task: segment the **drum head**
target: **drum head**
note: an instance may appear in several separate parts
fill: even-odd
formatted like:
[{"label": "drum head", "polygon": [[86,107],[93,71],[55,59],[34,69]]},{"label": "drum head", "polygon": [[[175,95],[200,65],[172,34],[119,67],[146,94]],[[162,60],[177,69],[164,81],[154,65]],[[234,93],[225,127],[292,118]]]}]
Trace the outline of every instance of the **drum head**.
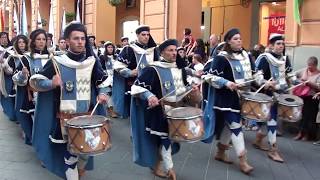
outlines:
[{"label": "drum head", "polygon": [[268,96],[264,94],[260,93],[255,94],[254,92],[244,92],[240,95],[244,98],[249,100],[253,100],[259,102],[272,102],[272,97]]},{"label": "drum head", "polygon": [[103,125],[105,121],[109,121],[108,120],[107,118],[103,116],[95,115],[89,116],[91,115],[84,115],[86,116],[81,116],[75,117],[66,122],[66,125],[70,127],[83,127],[88,128],[93,127],[91,128],[98,127],[99,127]]},{"label": "drum head", "polygon": [[178,107],[180,108],[175,108],[168,111],[167,114],[168,117],[174,119],[184,119],[186,120],[195,118],[203,116],[202,115],[202,110],[198,108],[190,107]]},{"label": "drum head", "polygon": [[279,104],[290,106],[299,106],[303,105],[303,100],[299,97],[294,95],[286,94],[281,94],[278,98]]}]

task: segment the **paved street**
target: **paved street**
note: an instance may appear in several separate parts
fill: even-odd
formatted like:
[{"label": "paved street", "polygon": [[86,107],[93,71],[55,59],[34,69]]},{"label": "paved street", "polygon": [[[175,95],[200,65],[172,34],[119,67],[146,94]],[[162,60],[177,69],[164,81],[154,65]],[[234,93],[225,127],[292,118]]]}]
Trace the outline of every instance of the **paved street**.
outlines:
[{"label": "paved street", "polygon": [[[249,160],[255,168],[254,172],[249,176],[243,175],[235,165],[228,165],[215,161],[211,158],[216,150],[215,145],[209,145],[201,143],[187,144],[183,144],[180,152],[174,156],[174,162],[177,173],[178,180],[247,180],[251,179],[264,180],[320,180],[320,146],[314,146],[310,142],[292,141],[290,135],[278,138],[279,144],[281,151],[287,163],[282,164],[276,163],[269,160],[265,153],[253,148],[250,143],[254,138],[254,133],[247,131],[246,136],[247,145],[249,153]],[[0,180],[53,180],[60,179],[49,173],[46,169],[42,168],[33,151],[32,147],[25,145],[21,138],[19,126],[14,123],[8,121],[4,116],[1,109],[0,118]],[[106,153],[95,158],[95,170],[87,173],[83,180],[159,180],[151,174],[149,169],[137,166],[132,161],[131,143],[129,137],[129,124],[127,120],[116,119],[112,121],[112,149]],[[236,160],[235,154],[232,149],[229,154],[232,160]]]}]

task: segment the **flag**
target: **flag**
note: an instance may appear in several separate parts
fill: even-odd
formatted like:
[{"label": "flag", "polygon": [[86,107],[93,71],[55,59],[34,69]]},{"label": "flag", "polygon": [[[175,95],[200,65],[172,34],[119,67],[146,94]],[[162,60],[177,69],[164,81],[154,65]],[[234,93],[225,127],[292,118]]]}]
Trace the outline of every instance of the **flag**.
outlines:
[{"label": "flag", "polygon": [[294,19],[298,25],[301,25],[300,10],[300,6],[302,2],[302,0],[294,0],[293,5],[294,10],[293,11],[294,15],[293,13]]},{"label": "flag", "polygon": [[3,32],[4,30],[4,21],[3,12],[1,8],[0,11],[0,31]]},{"label": "flag", "polygon": [[63,11],[63,12],[61,24],[61,32],[60,30],[61,34],[60,32],[61,36],[63,36],[64,30],[66,26],[66,13],[64,8]]},{"label": "flag", "polygon": [[28,35],[27,24],[27,20],[26,9],[25,0],[22,0],[22,5],[21,20],[21,24],[20,22],[21,28],[20,27],[21,31],[21,35],[22,34],[27,36]]},{"label": "flag", "polygon": [[76,21],[81,22],[80,13],[80,0],[77,0],[77,8],[76,17]]},{"label": "flag", "polygon": [[37,22],[37,26],[38,28],[42,28],[42,22],[39,9],[38,8],[38,13]]},{"label": "flag", "polygon": [[48,32],[52,34],[53,35],[52,40],[53,42],[57,42],[55,41],[54,30],[54,21],[52,13],[52,2],[50,2],[50,6],[49,21],[49,25]]},{"label": "flag", "polygon": [[19,21],[18,22],[17,9],[16,4],[14,4],[14,10],[13,8],[14,13],[13,11],[14,15],[13,14],[14,18],[13,16],[14,19],[14,31],[17,35],[20,34]]}]

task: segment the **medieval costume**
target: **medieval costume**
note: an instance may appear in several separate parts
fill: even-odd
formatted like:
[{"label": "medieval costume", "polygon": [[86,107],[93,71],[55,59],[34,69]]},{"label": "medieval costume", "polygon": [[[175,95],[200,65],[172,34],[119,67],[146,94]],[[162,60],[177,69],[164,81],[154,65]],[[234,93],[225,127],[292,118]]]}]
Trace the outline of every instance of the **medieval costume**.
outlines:
[{"label": "medieval costume", "polygon": [[1,98],[0,96],[1,105],[3,109],[3,112],[8,116],[9,120],[14,121],[16,120],[15,103],[15,97],[16,93],[12,79],[12,70],[9,66],[7,60],[8,56],[13,53],[12,47],[9,40],[8,35],[9,34],[5,32],[1,32],[0,35],[2,36],[6,36],[7,38],[7,44],[1,44],[0,47],[0,81],[1,79],[0,86],[0,92]]},{"label": "medieval costume", "polygon": [[[64,38],[68,39],[72,31],[79,31],[85,33],[86,45],[86,51],[82,53],[75,53],[68,50],[67,54],[53,57],[46,65],[43,70],[30,78],[30,84],[35,90],[39,91],[36,110],[35,119],[40,121],[35,127],[34,140],[38,156],[48,170],[63,178],[75,180],[79,179],[79,174],[84,172],[84,168],[92,169],[92,158],[86,156],[82,156],[72,154],[67,150],[67,146],[61,126],[60,121],[81,115],[89,114],[96,102],[97,95],[107,95],[109,91],[106,85],[107,76],[104,72],[100,63],[90,47],[86,32],[86,28],[82,24],[75,22],[68,25],[65,29],[64,33]],[[53,86],[53,79],[58,72],[62,82],[62,88]],[[105,110],[103,106],[99,104],[96,114],[105,115]]]},{"label": "medieval costume", "polygon": [[[114,98],[113,99],[115,111],[123,118],[127,118],[129,116],[130,108],[130,97],[131,99],[130,90],[132,85],[136,79],[136,75],[131,73],[134,71],[138,71],[138,75],[140,74],[142,69],[146,67],[151,63],[158,60],[159,56],[156,48],[156,44],[150,35],[148,44],[142,44],[138,41],[133,44],[124,47],[118,57],[118,61],[114,64],[114,78],[113,83],[114,81],[112,92]],[[151,32],[149,26],[141,26],[136,29],[136,34],[138,35],[145,31]]]},{"label": "medieval costume", "polygon": [[[286,78],[286,74],[292,71],[291,65],[289,59],[284,57],[282,54],[278,54],[272,51],[261,54],[257,59],[256,62],[256,67],[257,71],[262,71],[264,78],[264,82],[272,78],[272,81],[275,82],[275,90],[269,90],[271,89],[264,90],[261,92],[269,96],[274,96],[274,92],[280,94],[285,93],[285,90],[289,87]],[[268,153],[268,157],[275,161],[280,162],[284,161],[278,153],[276,142],[277,126],[277,104],[275,103],[271,108],[271,118],[266,124],[258,121],[258,126],[260,126],[259,130],[257,133],[256,140],[253,145],[257,148],[263,150],[269,150],[262,146],[262,142],[263,138],[267,135],[269,144],[270,144],[271,148]],[[284,41],[284,36],[277,34],[275,34],[269,37],[269,43],[273,44],[279,40]]]},{"label": "medieval costume", "polygon": [[206,108],[212,108],[211,112],[207,110],[204,115],[205,125],[205,138],[204,142],[210,143],[213,137],[213,133],[215,129],[217,134],[219,137],[219,141],[217,145],[218,149],[215,159],[227,163],[231,163],[226,156],[225,151],[229,148],[230,138],[240,162],[240,170],[246,174],[250,173],[253,169],[247,162],[246,157],[246,152],[243,133],[242,130],[240,110],[240,98],[236,89],[232,89],[229,87],[231,83],[236,86],[236,83],[241,83],[253,78],[252,73],[253,65],[252,65],[248,55],[243,49],[231,49],[229,42],[235,35],[240,35],[239,29],[231,29],[225,35],[224,40],[226,43],[223,49],[215,58],[212,62],[212,67],[209,71],[209,74],[203,76],[203,79],[208,83],[215,88],[209,95],[207,98]]},{"label": "medieval costume", "polygon": [[[108,82],[107,85],[108,86],[112,87],[113,83],[114,65],[115,62],[117,57],[115,54],[115,46],[109,41],[107,41],[104,45],[105,49],[104,54],[99,56],[102,67],[107,75],[108,75],[107,82]],[[111,117],[116,118],[117,116],[116,112],[113,109],[113,104],[112,95],[107,103],[108,113]],[[112,53],[108,52],[108,48],[110,45],[113,49],[113,51]]]},{"label": "medieval costume", "polygon": [[[168,171],[173,168],[171,153],[179,150],[179,145],[171,142],[168,138],[168,124],[165,113],[166,109],[170,108],[170,106],[164,105],[159,105],[152,108],[147,108],[149,98],[154,97],[160,99],[168,94],[169,96],[164,99],[176,99],[176,97],[183,94],[188,90],[185,70],[177,67],[175,62],[171,62],[160,56],[160,61],[154,62],[152,66],[145,68],[135,82],[131,89],[132,98],[131,109],[131,118],[133,146],[133,154],[134,162],[142,166],[153,168],[157,167],[157,162],[159,162],[159,151],[164,163],[165,171]],[[165,40],[159,47],[161,53],[167,46],[173,45],[177,46],[177,40]],[[170,95],[169,93],[173,91],[176,90]]]}]

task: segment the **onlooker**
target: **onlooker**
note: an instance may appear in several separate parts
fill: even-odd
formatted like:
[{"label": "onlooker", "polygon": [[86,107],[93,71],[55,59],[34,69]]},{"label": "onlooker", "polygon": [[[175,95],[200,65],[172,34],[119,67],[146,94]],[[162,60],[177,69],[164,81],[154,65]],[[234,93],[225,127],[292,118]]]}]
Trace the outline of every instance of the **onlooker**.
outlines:
[{"label": "onlooker", "polygon": [[[317,137],[316,137],[318,140],[312,144],[316,145],[320,145],[320,135],[319,137],[320,133],[320,102],[319,105],[316,119],[317,133]],[[318,92],[318,94],[317,92],[313,98],[319,100],[320,98],[320,92]]]},{"label": "onlooker", "polygon": [[191,29],[189,28],[185,28],[183,34],[184,32],[184,38],[183,38],[185,43],[187,43],[182,47],[186,47],[185,48],[187,51],[188,53],[190,49],[194,46],[195,40],[192,36],[191,31]]},{"label": "onlooker", "polygon": [[214,51],[216,48],[219,42],[217,36],[214,34],[212,34],[209,39],[210,47],[208,50],[209,50],[207,54],[209,57],[210,58],[214,57],[213,56]]},{"label": "onlooker", "polygon": [[315,138],[316,130],[315,122],[318,110],[318,107],[319,101],[316,99],[311,98],[315,95],[315,93],[320,91],[320,85],[319,87],[320,79],[320,71],[317,67],[318,63],[318,59],[313,56],[308,59],[307,64],[308,62],[308,67],[301,74],[300,80],[306,83],[304,84],[306,85],[297,87],[298,88],[305,88],[307,93],[299,94],[296,93],[295,95],[299,95],[303,100],[304,103],[302,111],[302,119],[300,123],[300,129],[298,134],[293,138],[296,140],[308,140],[313,139]]},{"label": "onlooker", "polygon": [[256,44],[254,47],[249,53],[253,59],[253,61],[255,61],[259,55],[265,52],[265,47],[261,44]]},{"label": "onlooker", "polygon": [[197,39],[192,48],[188,51],[187,52],[187,56],[192,60],[193,55],[195,54],[199,54],[201,56],[203,64],[204,63],[205,63],[207,59],[207,55],[206,54],[204,41],[201,39]]}]

